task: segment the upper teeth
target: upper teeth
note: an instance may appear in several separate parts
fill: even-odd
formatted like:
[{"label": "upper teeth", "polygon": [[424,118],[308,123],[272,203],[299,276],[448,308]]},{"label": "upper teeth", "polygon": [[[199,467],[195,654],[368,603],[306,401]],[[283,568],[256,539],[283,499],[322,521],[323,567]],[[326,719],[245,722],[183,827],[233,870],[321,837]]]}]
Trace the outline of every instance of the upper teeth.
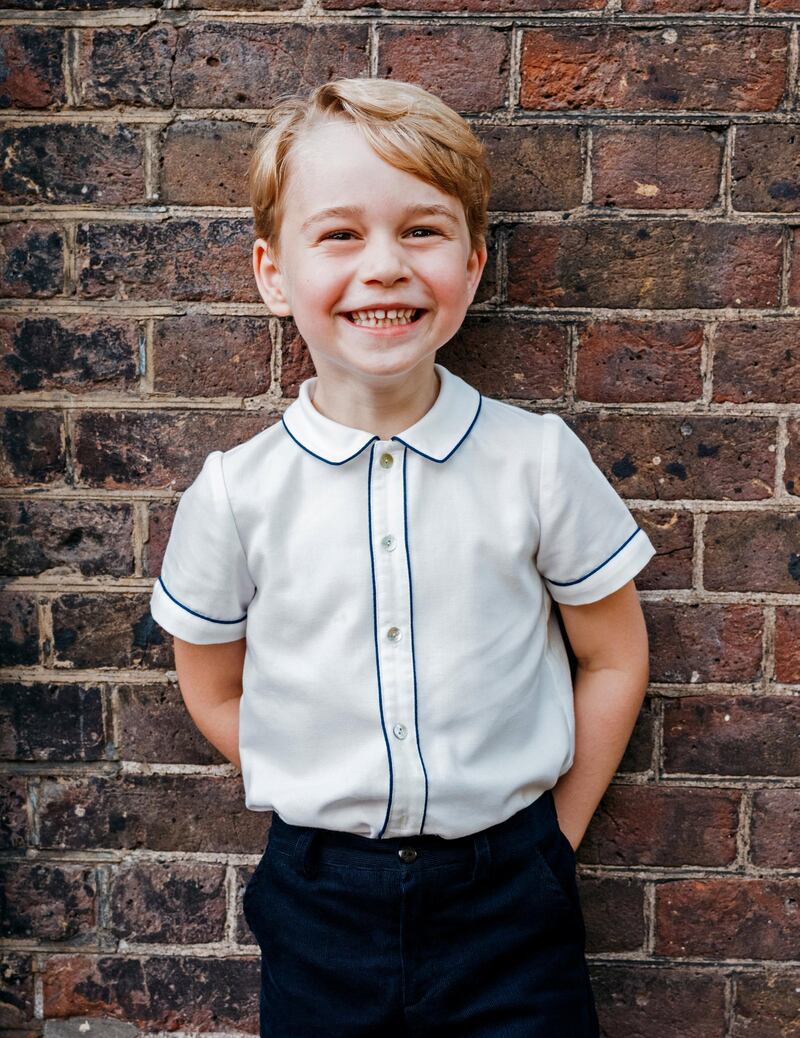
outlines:
[{"label": "upper teeth", "polygon": [[392,319],[398,318],[405,319],[411,319],[416,311],[413,309],[405,309],[401,310],[393,309],[386,310],[382,309],[371,309],[364,311],[353,311],[352,316],[357,319],[365,320],[378,318],[379,319],[387,318]]}]

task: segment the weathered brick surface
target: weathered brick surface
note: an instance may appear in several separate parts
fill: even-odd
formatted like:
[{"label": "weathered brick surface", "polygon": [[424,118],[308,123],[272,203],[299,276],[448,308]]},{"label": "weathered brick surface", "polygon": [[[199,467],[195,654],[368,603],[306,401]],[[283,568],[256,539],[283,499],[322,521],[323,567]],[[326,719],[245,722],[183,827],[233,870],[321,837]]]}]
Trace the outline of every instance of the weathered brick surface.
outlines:
[{"label": "weathered brick surface", "polygon": [[671,31],[665,29],[624,26],[596,28],[538,28],[526,30],[523,37],[520,103],[524,109],[612,109],[628,111],[676,110],[768,112],[777,108],[784,96],[788,53],[787,29],[776,27],[726,27],[682,26]]},{"label": "weathered brick surface", "polygon": [[596,205],[637,209],[701,209],[714,206],[718,200],[724,142],[724,136],[718,127],[633,126],[623,128],[601,127],[593,134],[593,200]]},{"label": "weathered brick surface", "polygon": [[267,393],[270,383],[271,344],[268,317],[225,317],[199,314],[159,321],[154,326],[153,382],[155,392],[185,397],[241,396],[246,397]]},{"label": "weathered brick surface", "polygon": [[103,690],[96,685],[47,682],[35,682],[28,685],[12,682],[3,682],[0,686],[0,755],[3,760],[30,761],[97,761],[107,758],[108,736],[103,718]]},{"label": "weathered brick surface", "polygon": [[427,86],[460,110],[484,143],[492,175],[487,263],[469,315],[437,359],[493,398],[564,415],[658,551],[637,577],[650,643],[648,688],[628,744],[577,854],[592,976],[604,1038],[789,1038],[800,1030],[796,968],[800,811],[797,739],[800,666],[800,549],[795,505],[800,495],[800,356],[796,307],[800,307],[800,146],[794,41],[800,1],[672,0],[381,0],[366,6],[359,0],[125,0],[9,0],[0,36],[0,106],[11,116],[0,132],[4,160],[0,202],[0,599],[0,841],[6,909],[0,931],[26,948],[6,955],[0,982],[0,1029],[22,1038],[78,1038],[87,1023],[110,1038],[141,1032],[258,1033],[259,948],[242,915],[242,894],[267,838],[270,815],[246,810],[240,777],[193,723],[176,680],[172,642],[148,613],[178,501],[211,450],[231,448],[275,423],[315,369],[293,319],[271,317],[252,277],[253,228],[244,174],[252,142],[275,100],[335,76],[387,75]]}]

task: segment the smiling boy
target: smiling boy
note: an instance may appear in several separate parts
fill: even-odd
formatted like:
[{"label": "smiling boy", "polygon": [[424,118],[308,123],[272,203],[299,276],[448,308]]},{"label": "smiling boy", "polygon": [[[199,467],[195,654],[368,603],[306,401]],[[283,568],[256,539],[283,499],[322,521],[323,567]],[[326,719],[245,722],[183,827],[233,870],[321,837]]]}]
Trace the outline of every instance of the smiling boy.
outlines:
[{"label": "smiling boy", "polygon": [[[599,1029],[584,951],[585,933],[575,873],[575,850],[622,757],[648,685],[648,639],[633,579],[656,550],[564,419],[493,400],[436,361],[436,351],[458,332],[486,265],[486,214],[490,181],[482,147],[465,121],[437,98],[413,85],[377,79],[343,79],[284,100],[272,110],[251,162],[250,185],[256,224],[253,265],[260,294],[273,315],[293,318],[317,371],[275,424],[228,451],[213,451],[180,501],[151,606],[154,618],[175,636],[175,662],[186,707],[205,736],[242,771],[247,808],[273,812],[268,843],[244,894],[244,912],[261,951],[260,1035],[281,1038],[411,1035],[462,1038],[596,1038]],[[557,602],[578,664],[574,685],[553,601]]]}]

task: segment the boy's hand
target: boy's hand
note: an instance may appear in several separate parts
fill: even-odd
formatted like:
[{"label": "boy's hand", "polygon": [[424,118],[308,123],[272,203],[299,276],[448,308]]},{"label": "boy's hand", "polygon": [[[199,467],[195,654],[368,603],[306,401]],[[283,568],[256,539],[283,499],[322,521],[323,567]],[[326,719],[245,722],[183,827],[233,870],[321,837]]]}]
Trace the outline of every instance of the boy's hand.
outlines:
[{"label": "boy's hand", "polygon": [[553,790],[560,827],[576,851],[595,811],[619,765],[635,725],[646,691],[649,678],[649,647],[647,631],[634,581],[630,581],[615,592],[598,601],[581,606],[558,604],[571,645],[578,662],[574,685],[575,735],[575,757],[572,767],[557,782]]},{"label": "boy's hand", "polygon": [[242,677],[246,644],[246,639],[217,644],[192,644],[173,635],[175,661],[180,689],[188,711],[200,731],[226,758],[240,768],[239,747],[239,705],[242,692]]}]

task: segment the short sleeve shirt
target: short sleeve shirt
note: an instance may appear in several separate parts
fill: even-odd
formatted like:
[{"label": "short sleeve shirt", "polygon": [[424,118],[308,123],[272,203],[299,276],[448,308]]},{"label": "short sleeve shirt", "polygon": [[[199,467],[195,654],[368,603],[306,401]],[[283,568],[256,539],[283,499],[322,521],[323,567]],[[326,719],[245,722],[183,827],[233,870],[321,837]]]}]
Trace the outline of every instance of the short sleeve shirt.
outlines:
[{"label": "short sleeve shirt", "polygon": [[552,602],[579,605],[596,601],[620,588],[644,567],[656,550],[578,436],[554,413],[537,413],[487,397],[437,362],[440,385],[435,403],[415,424],[387,440],[323,416],[312,403],[316,377],[307,379],[279,421],[228,451],[212,451],[180,500],[151,602],[152,617],[167,631],[191,643],[210,644],[246,638],[238,743],[247,808],[276,811],[286,822],[384,838],[427,833],[453,839],[501,822],[536,799],[570,768],[574,755],[573,689],[568,658]]}]

